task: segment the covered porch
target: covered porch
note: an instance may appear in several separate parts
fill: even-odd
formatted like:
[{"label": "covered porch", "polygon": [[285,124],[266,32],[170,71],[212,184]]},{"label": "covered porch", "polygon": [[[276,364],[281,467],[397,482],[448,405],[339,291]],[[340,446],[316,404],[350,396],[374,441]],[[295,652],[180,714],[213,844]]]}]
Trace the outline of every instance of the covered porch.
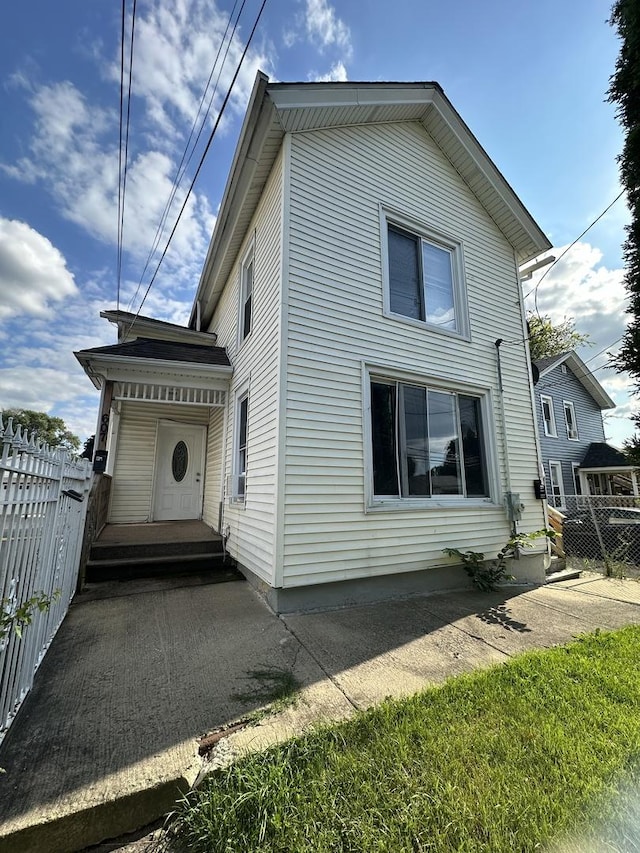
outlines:
[{"label": "covered porch", "polygon": [[576,485],[576,494],[588,496],[635,497],[640,497],[637,469],[630,465],[625,455],[615,448],[603,442],[598,442],[590,445],[581,464],[577,470]]},{"label": "covered porch", "polygon": [[220,525],[220,510],[223,497],[225,429],[228,388],[232,369],[224,349],[207,344],[137,338],[130,342],[80,351],[75,354],[101,394],[93,469],[111,477],[106,522],[110,525],[135,525],[174,521],[189,522],[201,521],[218,532]]}]

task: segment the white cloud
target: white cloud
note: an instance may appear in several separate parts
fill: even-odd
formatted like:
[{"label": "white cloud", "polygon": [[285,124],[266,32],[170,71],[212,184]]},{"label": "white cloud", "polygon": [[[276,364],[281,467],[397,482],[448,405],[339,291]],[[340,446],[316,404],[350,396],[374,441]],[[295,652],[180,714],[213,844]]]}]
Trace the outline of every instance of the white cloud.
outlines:
[{"label": "white cloud", "polygon": [[25,223],[0,217],[0,290],[2,297],[0,304],[0,319],[19,314],[47,315],[52,302],[59,302],[78,293],[72,274],[67,268],[65,259],[58,249],[45,237]]},{"label": "white cloud", "polygon": [[[130,136],[124,227],[124,249],[139,262],[148,255],[172,187],[178,159],[181,155],[227,23],[227,16],[208,0],[156,0],[136,20]],[[34,115],[35,125],[28,154],[16,163],[1,165],[5,173],[16,179],[45,187],[55,200],[62,215],[103,243],[114,245],[117,241],[118,169],[118,112],[89,102],[81,90],[70,81],[35,86],[23,81]],[[210,204],[204,193],[192,193],[163,265],[165,277],[193,280],[206,252],[213,220]],[[229,102],[229,110],[243,113],[259,66],[269,71],[272,62],[266,50],[249,50]],[[194,169],[245,46],[238,36],[241,27],[229,47],[208,123],[190,169]],[[160,245],[162,250],[184,200],[189,183],[188,174],[175,196]],[[114,87],[119,84],[119,68],[115,62],[106,64],[108,81]]]},{"label": "white cloud", "polygon": [[[574,318],[577,331],[590,335],[594,352],[606,347],[615,348],[614,342],[623,334],[626,323],[625,312],[627,297],[623,282],[624,269],[609,269],[601,264],[602,252],[591,244],[579,242],[545,274],[545,269],[541,270],[527,286],[534,291],[527,301],[527,306],[531,311],[536,309],[534,297],[536,283],[540,282],[537,292],[537,309],[542,315],[549,315],[556,324],[566,318]],[[559,258],[566,246],[552,249],[551,254]],[[607,357],[604,353],[598,364],[603,363]]]},{"label": "white cloud", "polygon": [[334,45],[344,51],[347,58],[351,55],[352,49],[350,28],[336,14],[334,7],[325,0],[307,0],[306,13],[306,30],[309,40],[318,46],[321,50]]},{"label": "white cloud", "polygon": [[340,61],[336,61],[332,66],[328,72],[324,74],[317,74],[313,71],[308,77],[315,82],[346,82],[348,79],[348,74],[344,64]]}]

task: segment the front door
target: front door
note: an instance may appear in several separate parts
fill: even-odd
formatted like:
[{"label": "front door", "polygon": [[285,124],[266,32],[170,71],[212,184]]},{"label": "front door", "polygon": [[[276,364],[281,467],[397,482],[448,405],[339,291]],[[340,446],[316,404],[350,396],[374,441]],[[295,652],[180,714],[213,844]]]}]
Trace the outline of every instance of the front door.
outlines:
[{"label": "front door", "polygon": [[206,427],[197,425],[176,423],[160,422],[158,426],[158,434],[156,458],[153,521],[201,519],[203,494],[205,437]]}]

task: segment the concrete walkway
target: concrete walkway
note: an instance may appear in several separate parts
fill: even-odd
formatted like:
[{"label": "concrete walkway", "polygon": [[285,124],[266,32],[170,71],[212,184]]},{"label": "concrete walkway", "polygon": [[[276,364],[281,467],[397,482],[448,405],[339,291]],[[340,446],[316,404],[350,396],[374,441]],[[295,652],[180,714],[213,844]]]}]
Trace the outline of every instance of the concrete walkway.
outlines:
[{"label": "concrete walkway", "polygon": [[178,791],[188,789],[203,769],[197,738],[254,712],[263,700],[252,698],[257,672],[292,673],[302,687],[296,706],[225,738],[213,753],[215,760],[265,746],[302,730],[320,720],[341,719],[390,695],[403,696],[458,673],[501,662],[524,650],[567,642],[580,633],[640,622],[640,583],[589,577],[537,589],[507,588],[488,596],[473,592],[421,597],[326,612],[275,617],[245,583],[209,584],[191,581],[110,585],[109,598],[97,599],[94,593],[74,603],[38,673],[35,685],[0,750],[0,765],[8,771],[0,777],[0,853],[74,851],[144,825],[171,808]]}]

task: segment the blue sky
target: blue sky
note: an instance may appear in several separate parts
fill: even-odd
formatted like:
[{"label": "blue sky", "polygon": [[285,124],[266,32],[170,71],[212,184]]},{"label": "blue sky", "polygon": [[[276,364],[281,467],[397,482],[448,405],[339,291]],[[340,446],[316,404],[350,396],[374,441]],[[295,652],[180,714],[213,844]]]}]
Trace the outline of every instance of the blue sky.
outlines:
[{"label": "blue sky", "polygon": [[[595,0],[515,3],[504,0],[393,3],[315,0],[269,0],[191,199],[141,313],[181,323],[187,319],[249,93],[258,67],[276,80],[436,80],[553,243],[556,256],[584,230],[620,192],[616,159],[623,141],[613,107],[604,100],[618,50],[617,36],[607,22],[608,6]],[[6,7],[0,41],[0,405],[41,409],[60,416],[83,438],[94,431],[97,397],[71,351],[114,342],[114,328],[98,316],[101,309],[115,306],[116,290],[120,4],[105,0],[35,0]],[[216,0],[138,0],[134,49],[128,177],[120,306],[137,308],[158,259],[142,274],[192,123],[233,5]],[[625,324],[621,250],[628,213],[623,197],[546,276],[538,290],[538,310],[558,321],[570,316],[594,343],[579,354],[588,360],[603,348],[614,353]],[[260,5],[254,0],[247,1],[213,101],[213,110],[171,213],[177,212]],[[601,367],[608,359],[605,352],[588,364],[619,406],[606,421],[607,437],[618,445],[633,432],[628,378]]]}]

